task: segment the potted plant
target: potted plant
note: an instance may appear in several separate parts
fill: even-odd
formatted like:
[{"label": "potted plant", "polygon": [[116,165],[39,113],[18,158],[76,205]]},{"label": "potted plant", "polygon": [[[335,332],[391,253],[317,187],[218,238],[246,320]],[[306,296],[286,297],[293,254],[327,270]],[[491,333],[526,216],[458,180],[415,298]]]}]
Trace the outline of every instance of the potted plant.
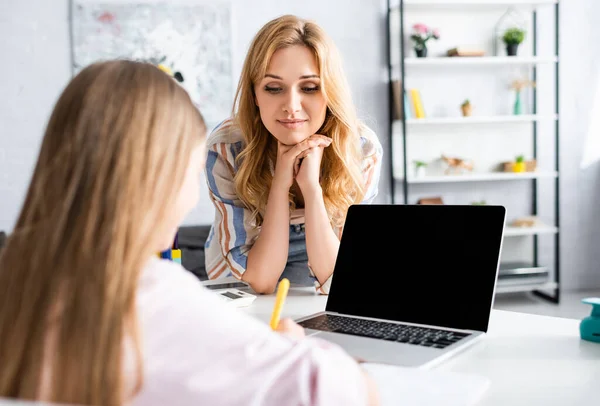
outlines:
[{"label": "potted plant", "polygon": [[415,169],[415,177],[421,177],[425,176],[425,175],[427,164],[426,162],[418,160],[416,160],[414,161]]},{"label": "potted plant", "polygon": [[433,29],[422,23],[417,23],[412,26],[413,31],[410,37],[414,43],[414,47],[417,57],[427,57],[427,48],[426,43],[431,39],[439,39],[440,35],[438,29]]},{"label": "potted plant", "polygon": [[525,172],[526,167],[525,162],[524,156],[522,155],[518,155],[520,156],[517,156],[514,164],[513,165],[513,171],[516,172]]},{"label": "potted plant", "polygon": [[513,27],[505,30],[502,38],[504,43],[506,46],[506,51],[508,56],[516,56],[517,54],[518,47],[523,41],[525,37],[525,31],[522,29],[517,27]]},{"label": "potted plant", "polygon": [[466,117],[469,116],[471,116],[472,110],[472,106],[469,99],[466,99],[461,105],[462,115]]}]

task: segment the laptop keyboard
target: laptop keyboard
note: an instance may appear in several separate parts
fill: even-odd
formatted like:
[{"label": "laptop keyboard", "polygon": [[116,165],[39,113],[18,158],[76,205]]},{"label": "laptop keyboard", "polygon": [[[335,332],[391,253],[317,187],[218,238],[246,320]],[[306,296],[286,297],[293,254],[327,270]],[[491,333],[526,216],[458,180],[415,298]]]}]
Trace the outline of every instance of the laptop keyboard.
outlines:
[{"label": "laptop keyboard", "polygon": [[305,328],[323,331],[339,333],[405,343],[435,348],[444,348],[470,335],[469,334],[446,330],[385,322],[333,315],[325,314],[299,322],[299,325]]}]

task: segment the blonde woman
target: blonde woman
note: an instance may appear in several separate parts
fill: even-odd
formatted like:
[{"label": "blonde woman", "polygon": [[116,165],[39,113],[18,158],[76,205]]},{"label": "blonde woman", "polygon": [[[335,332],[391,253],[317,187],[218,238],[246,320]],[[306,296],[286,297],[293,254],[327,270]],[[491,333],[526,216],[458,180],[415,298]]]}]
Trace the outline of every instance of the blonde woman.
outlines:
[{"label": "blonde woman", "polygon": [[178,224],[196,203],[205,153],[205,124],[185,91],[172,78],[152,65],[129,61],[98,62],[82,70],[65,88],[50,117],[36,166],[20,216],[0,255],[0,398],[32,399],[81,405],[275,405],[376,404],[376,390],[355,361],[339,348],[326,342],[304,337],[302,328],[286,318],[279,325],[280,335],[265,324],[228,306],[201,285],[197,278],[178,264],[157,258],[156,253],[171,246]]},{"label": "blonde woman", "polygon": [[245,60],[237,89],[232,117],[219,124],[209,137],[206,176],[211,198],[215,207],[215,217],[205,248],[207,274],[211,280],[232,275],[249,283],[257,293],[272,293],[281,277],[285,277],[295,284],[315,286],[320,293],[328,293],[347,209],[352,204],[370,204],[377,194],[381,167],[382,149],[376,135],[357,118],[335,45],[318,24],[290,15],[286,15],[267,22],[254,37]]}]

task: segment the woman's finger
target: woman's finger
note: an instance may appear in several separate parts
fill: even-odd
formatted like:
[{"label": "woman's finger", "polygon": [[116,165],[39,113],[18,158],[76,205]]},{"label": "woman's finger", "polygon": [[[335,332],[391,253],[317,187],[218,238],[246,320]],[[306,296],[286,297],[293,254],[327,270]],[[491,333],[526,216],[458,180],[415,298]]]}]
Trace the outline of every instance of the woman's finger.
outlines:
[{"label": "woman's finger", "polygon": [[330,144],[332,141],[333,140],[329,137],[321,134],[315,134],[312,136],[308,138],[311,138],[321,140],[325,142]]},{"label": "woman's finger", "polygon": [[294,148],[297,157],[302,151],[310,150],[309,149],[317,147],[325,147],[330,145],[331,143],[330,139],[314,138],[309,137],[309,138],[296,145]]}]

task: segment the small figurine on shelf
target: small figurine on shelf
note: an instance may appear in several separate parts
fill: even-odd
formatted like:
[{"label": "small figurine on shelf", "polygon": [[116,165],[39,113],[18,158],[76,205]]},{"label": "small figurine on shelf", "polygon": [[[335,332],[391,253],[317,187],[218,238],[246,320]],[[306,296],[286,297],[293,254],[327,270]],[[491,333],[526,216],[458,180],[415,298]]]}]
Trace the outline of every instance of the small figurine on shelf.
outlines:
[{"label": "small figurine on shelf", "polygon": [[474,166],[472,161],[469,161],[461,158],[453,157],[448,157],[442,154],[442,159],[448,166],[446,170],[445,169],[445,174],[455,173],[455,174],[459,173],[463,173],[465,171],[472,171]]},{"label": "small figurine on shelf", "polygon": [[518,80],[514,80],[511,84],[510,88],[515,91],[515,99],[513,107],[513,114],[518,115],[522,114],[522,105],[521,94],[522,90],[528,87],[535,87],[535,82],[528,80],[520,79]]},{"label": "small figurine on shelf", "polygon": [[427,164],[426,162],[418,160],[415,160],[414,163],[415,167],[414,176],[418,178],[423,177],[425,176]]},{"label": "small figurine on shelf", "polygon": [[440,35],[438,29],[433,29],[422,23],[418,23],[413,25],[413,32],[410,36],[414,43],[414,47],[417,57],[426,57],[428,50],[426,44],[430,39],[439,39]]},{"label": "small figurine on shelf", "polygon": [[465,100],[461,105],[461,106],[462,115],[465,117],[471,116],[472,112],[472,106],[469,99],[465,99]]}]

